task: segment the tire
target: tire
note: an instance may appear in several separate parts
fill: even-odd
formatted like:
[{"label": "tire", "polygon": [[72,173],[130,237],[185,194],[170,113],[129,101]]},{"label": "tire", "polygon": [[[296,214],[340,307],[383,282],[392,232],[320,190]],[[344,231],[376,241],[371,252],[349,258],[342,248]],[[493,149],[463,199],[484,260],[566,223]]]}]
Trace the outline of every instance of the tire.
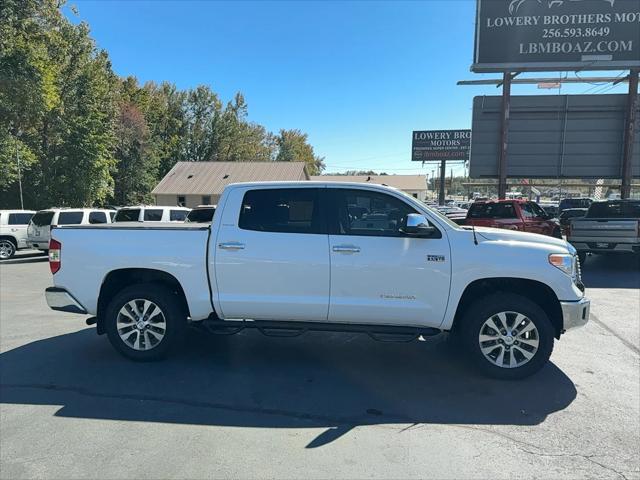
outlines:
[{"label": "tire", "polygon": [[[160,360],[179,347],[183,339],[186,327],[186,313],[177,295],[169,289],[161,285],[149,283],[134,285],[126,288],[119,292],[111,301],[105,311],[104,322],[107,335],[112,346],[121,354],[127,358],[136,361],[153,361]],[[145,320],[141,320],[139,316],[146,311]],[[141,322],[134,322],[137,318]],[[151,302],[154,306],[145,302]]]},{"label": "tire", "polygon": [[580,263],[581,268],[582,267],[585,265],[587,256],[587,253],[583,251],[579,251],[578,254],[578,259]]},{"label": "tire", "polygon": [[7,260],[11,258],[15,255],[16,250],[16,246],[10,239],[4,238],[0,240],[0,260]]},{"label": "tire", "polygon": [[[471,305],[464,315],[460,333],[470,360],[475,365],[486,375],[499,379],[512,380],[525,378],[537,372],[547,363],[553,350],[554,340],[554,329],[545,312],[535,303],[523,296],[510,293],[497,293],[478,300]],[[487,323],[491,323],[497,327],[502,327],[506,318],[506,335],[494,334],[495,330]],[[509,329],[515,327],[519,323],[520,334],[511,335]]]}]

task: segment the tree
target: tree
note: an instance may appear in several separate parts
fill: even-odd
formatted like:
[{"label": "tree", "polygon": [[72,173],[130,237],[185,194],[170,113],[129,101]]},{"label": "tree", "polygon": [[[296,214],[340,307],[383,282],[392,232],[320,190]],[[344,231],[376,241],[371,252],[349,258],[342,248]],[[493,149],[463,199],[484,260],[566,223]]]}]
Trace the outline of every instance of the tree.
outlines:
[{"label": "tree", "polygon": [[286,130],[282,129],[276,139],[276,143],[278,147],[278,152],[276,157],[276,161],[302,161],[306,163],[308,173],[311,175],[318,175],[325,169],[324,158],[315,155],[313,148],[308,142],[308,135],[296,129],[292,130]]}]

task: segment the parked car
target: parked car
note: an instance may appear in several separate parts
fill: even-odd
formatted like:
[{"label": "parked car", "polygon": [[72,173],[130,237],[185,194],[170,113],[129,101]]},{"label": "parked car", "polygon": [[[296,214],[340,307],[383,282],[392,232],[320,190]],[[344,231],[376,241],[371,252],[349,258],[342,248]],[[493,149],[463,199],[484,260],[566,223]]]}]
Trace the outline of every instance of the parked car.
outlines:
[{"label": "parked car", "polygon": [[0,260],[5,260],[13,257],[16,251],[20,249],[28,248],[27,241],[27,227],[35,211],[29,210],[0,210]]},{"label": "parked car", "polygon": [[569,232],[567,240],[577,249],[581,263],[585,263],[587,253],[596,254],[615,254],[619,253],[628,254],[640,254],[640,200],[614,200],[612,201],[594,202],[589,208],[584,217],[571,219]]},{"label": "parked car", "polygon": [[559,201],[559,211],[561,212],[567,209],[572,208],[588,208],[593,203],[593,199],[589,198],[566,198]]},{"label": "parked car", "polygon": [[215,213],[216,207],[215,205],[202,205],[198,206],[190,211],[187,216],[185,222],[192,223],[210,223],[212,220]]},{"label": "parked car", "polygon": [[565,210],[560,214],[559,219],[563,235],[569,235],[570,222],[572,218],[579,218],[584,217],[588,209],[586,208],[571,208]]},{"label": "parked car", "polygon": [[125,222],[149,222],[153,221],[160,222],[185,222],[190,209],[185,207],[149,206],[140,205],[140,206],[123,207],[118,209],[113,220],[114,223]]},{"label": "parked car", "polygon": [[551,218],[559,218],[560,213],[559,204],[555,203],[540,202],[539,205],[549,216]]},{"label": "parked car", "polygon": [[523,231],[561,238],[562,236],[559,222],[553,219],[539,206],[535,202],[519,200],[500,200],[485,202],[475,202],[470,207],[465,221],[465,225],[489,227]]},{"label": "parked car", "polygon": [[93,225],[111,223],[110,210],[104,209],[80,208],[54,208],[38,211],[32,218],[27,229],[27,245],[31,248],[47,251],[50,238],[50,232],[52,227],[64,225]]},{"label": "parked car", "polygon": [[[337,182],[236,183],[226,186],[211,225],[196,224],[110,225],[94,228],[72,226],[53,229],[49,254],[54,286],[46,289],[47,305],[56,310],[94,315],[86,323],[97,324],[97,332],[106,334],[116,350],[132,360],[154,360],[165,356],[178,345],[188,323],[214,332],[233,333],[246,328],[258,328],[263,334],[290,335],[312,330],[367,333],[376,340],[408,340],[451,332],[475,365],[488,374],[501,378],[522,378],[539,370],[548,360],[555,342],[566,330],[587,323],[590,310],[578,272],[576,250],[563,240],[520,232],[484,228],[464,229],[398,190],[375,184],[350,185]],[[349,217],[348,205],[362,205],[367,211],[359,218]]]}]

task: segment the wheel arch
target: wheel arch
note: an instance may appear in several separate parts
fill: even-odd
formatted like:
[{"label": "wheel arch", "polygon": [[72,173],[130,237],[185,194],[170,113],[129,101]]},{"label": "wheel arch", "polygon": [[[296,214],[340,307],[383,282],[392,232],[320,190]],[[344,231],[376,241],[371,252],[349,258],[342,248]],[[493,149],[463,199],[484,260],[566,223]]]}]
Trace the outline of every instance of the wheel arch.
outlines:
[{"label": "wheel arch", "polygon": [[171,274],[161,270],[142,268],[126,268],[111,271],[105,276],[100,289],[97,306],[97,326],[98,334],[105,334],[104,321],[104,314],[110,300],[119,292],[125,288],[133,285],[150,283],[162,285],[170,289],[178,298],[187,315],[190,315],[189,308],[185,293],[179,281]]},{"label": "wheel arch", "polygon": [[454,332],[461,327],[463,317],[469,307],[478,299],[499,292],[511,293],[523,296],[533,301],[545,311],[554,328],[555,338],[559,339],[563,329],[563,319],[561,305],[554,291],[547,285],[541,282],[529,279],[506,277],[496,277],[475,280],[466,287],[458,303],[451,330]]},{"label": "wheel arch", "polygon": [[2,234],[1,236],[0,234],[0,240],[8,240],[12,243],[17,250],[18,244],[18,242],[15,236],[6,234]]}]

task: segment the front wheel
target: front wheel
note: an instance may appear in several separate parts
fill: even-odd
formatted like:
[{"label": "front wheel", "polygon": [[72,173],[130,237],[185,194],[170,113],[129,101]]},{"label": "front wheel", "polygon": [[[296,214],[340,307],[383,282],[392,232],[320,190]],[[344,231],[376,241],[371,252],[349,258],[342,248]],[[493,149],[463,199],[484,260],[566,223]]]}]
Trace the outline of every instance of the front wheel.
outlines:
[{"label": "front wheel", "polygon": [[164,357],[179,344],[183,336],[186,324],[186,315],[176,294],[164,286],[155,284],[141,284],[128,287],[117,294],[109,304],[106,310],[104,319],[107,335],[114,348],[125,357],[137,361],[151,361],[160,359]]},{"label": "front wheel", "polygon": [[466,348],[472,360],[486,375],[501,379],[520,379],[532,375],[544,366],[552,353],[554,340],[554,329],[545,312],[536,304],[527,298],[520,295],[508,293],[497,293],[479,300],[469,307],[463,319],[461,334]]}]

